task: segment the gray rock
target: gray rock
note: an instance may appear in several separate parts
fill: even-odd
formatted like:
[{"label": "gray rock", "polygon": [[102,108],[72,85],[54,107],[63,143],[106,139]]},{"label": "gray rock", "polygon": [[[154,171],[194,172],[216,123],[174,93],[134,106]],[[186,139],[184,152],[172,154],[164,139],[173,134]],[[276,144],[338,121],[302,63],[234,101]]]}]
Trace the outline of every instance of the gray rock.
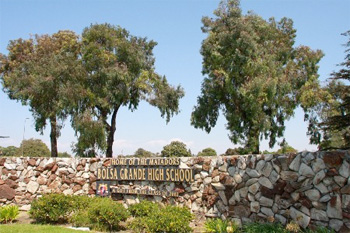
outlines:
[{"label": "gray rock", "polygon": [[327,187],[322,183],[320,183],[314,186],[323,194],[329,193],[329,191]]},{"label": "gray rock", "polygon": [[248,194],[248,200],[252,202],[253,201],[255,201],[255,198],[253,194],[249,193]]},{"label": "gray rock", "polygon": [[264,177],[260,177],[258,181],[260,184],[270,189],[274,188],[273,187],[272,183],[271,182],[268,178]]},{"label": "gray rock", "polygon": [[248,180],[245,184],[246,186],[250,186],[255,183],[258,182],[258,178],[252,178]]},{"label": "gray rock", "polygon": [[259,202],[255,201],[254,201],[250,203],[250,206],[251,212],[258,213],[260,210],[260,206]]},{"label": "gray rock", "polygon": [[336,219],[331,219],[329,222],[329,227],[333,229],[337,232],[340,230],[343,225],[343,221]]},{"label": "gray rock", "polygon": [[330,195],[326,194],[328,195],[324,195],[324,196],[320,198],[319,202],[323,202],[321,203],[326,202],[327,202],[331,199]]},{"label": "gray rock", "polygon": [[301,206],[300,209],[300,211],[308,216],[310,216],[310,211],[307,207],[303,206]]},{"label": "gray rock", "polygon": [[287,219],[281,215],[279,214],[275,214],[275,219],[283,225],[286,225],[287,221]]},{"label": "gray rock", "polygon": [[343,186],[345,185],[346,180],[347,179],[341,176],[334,176],[334,180],[338,185],[342,187]]},{"label": "gray rock", "polygon": [[209,176],[209,173],[204,171],[201,171],[200,174],[202,178],[203,180],[204,178]]},{"label": "gray rock", "polygon": [[313,153],[309,152],[307,152],[305,156],[302,156],[302,161],[307,164],[309,164],[309,162],[315,159],[315,157]]},{"label": "gray rock", "polygon": [[344,195],[346,194],[342,195],[342,208],[344,209],[350,207],[350,195]]},{"label": "gray rock", "polygon": [[31,181],[30,181],[27,186],[27,191],[33,194],[35,194],[39,187],[39,184],[37,182]]},{"label": "gray rock", "polygon": [[91,166],[89,168],[90,172],[93,172],[97,170],[98,163],[96,162],[89,165]]},{"label": "gray rock", "polygon": [[229,205],[235,205],[236,203],[236,199],[234,194],[229,200],[228,203],[229,201]]},{"label": "gray rock", "polygon": [[259,172],[257,173],[261,173],[261,172],[264,167],[266,162],[264,160],[260,160],[257,164],[255,170]]},{"label": "gray rock", "polygon": [[280,173],[281,169],[279,165],[278,166],[278,161],[276,158],[271,160],[272,164],[273,167],[278,174]]},{"label": "gray rock", "polygon": [[301,164],[301,156],[299,153],[294,159],[289,166],[289,169],[297,172],[297,170],[298,172]]},{"label": "gray rock", "polygon": [[339,174],[345,178],[349,178],[350,174],[350,164],[345,160],[344,160],[342,165],[341,166],[339,170]]},{"label": "gray rock", "polygon": [[311,210],[311,219],[312,219],[320,221],[329,221],[329,219],[326,212],[325,211],[313,208]]},{"label": "gray rock", "polygon": [[318,172],[315,176],[313,180],[313,184],[316,185],[318,184],[324,179],[326,175],[324,171],[325,170],[322,170]]},{"label": "gray rock", "polygon": [[227,162],[223,162],[225,163],[219,167],[219,171],[226,172],[228,167],[228,166]]},{"label": "gray rock", "polygon": [[12,170],[16,169],[16,164],[5,163],[4,166],[7,170]]},{"label": "gray rock", "polygon": [[337,195],[333,196],[329,202],[327,204],[327,214],[329,218],[331,218],[342,219],[342,215],[341,202],[340,197],[337,193]]},{"label": "gray rock", "polygon": [[257,182],[255,183],[250,186],[249,185],[248,191],[253,194],[255,195],[258,191],[260,187],[260,184]]},{"label": "gray rock", "polygon": [[246,171],[246,172],[250,177],[255,178],[259,177],[261,175],[255,170],[247,168]]},{"label": "gray rock", "polygon": [[266,163],[263,169],[262,168],[262,173],[261,171],[262,175],[264,175],[265,177],[269,177],[271,173],[273,168],[271,164],[272,163]]},{"label": "gray rock", "polygon": [[300,197],[300,193],[297,193],[295,192],[291,194],[291,196],[294,201],[298,201]]},{"label": "gray rock", "polygon": [[238,174],[234,174],[233,177],[237,184],[241,183],[242,181],[242,177]]},{"label": "gray rock", "polygon": [[240,189],[239,188],[240,195],[243,199],[244,198],[247,196],[248,192],[248,187],[244,187]]},{"label": "gray rock", "polygon": [[305,191],[305,195],[312,201],[318,201],[320,198],[320,192],[316,189],[313,189]]},{"label": "gray rock", "polygon": [[274,216],[274,215],[273,211],[269,208],[263,207],[261,207],[260,211],[267,216]]},{"label": "gray rock", "polygon": [[273,170],[270,175],[269,177],[269,181],[270,180],[272,184],[275,184],[279,178],[279,176],[275,170]]},{"label": "gray rock", "polygon": [[224,191],[220,191],[218,192],[221,199],[223,203],[223,204],[227,206],[228,204],[228,202]]},{"label": "gray rock", "polygon": [[228,168],[228,171],[229,175],[233,177],[236,171],[236,168],[232,166]]},{"label": "gray rock", "polygon": [[319,158],[318,158],[313,162],[312,167],[313,171],[316,173],[320,171],[321,170],[326,168],[325,164],[323,160]]},{"label": "gray rock", "polygon": [[305,229],[309,224],[311,218],[305,214],[299,211],[293,207],[291,207],[290,210],[290,215],[293,220],[298,223],[301,227]]},{"label": "gray rock", "polygon": [[273,203],[273,200],[265,197],[263,196],[262,196],[259,201],[261,206],[270,207],[272,207]]},{"label": "gray rock", "polygon": [[313,170],[308,166],[304,163],[301,163],[299,171],[299,174],[306,177],[313,177],[315,174]]},{"label": "gray rock", "polygon": [[264,154],[264,159],[265,161],[269,161],[273,159],[273,154]]},{"label": "gray rock", "polygon": [[31,207],[31,205],[24,205],[20,207],[19,210],[22,211],[29,211]]},{"label": "gray rock", "polygon": [[246,169],[246,165],[245,158],[242,156],[240,156],[237,163],[237,167],[240,169],[245,170]]},{"label": "gray rock", "polygon": [[280,175],[282,180],[289,181],[295,181],[297,180],[299,176],[298,173],[290,171],[281,171]]}]

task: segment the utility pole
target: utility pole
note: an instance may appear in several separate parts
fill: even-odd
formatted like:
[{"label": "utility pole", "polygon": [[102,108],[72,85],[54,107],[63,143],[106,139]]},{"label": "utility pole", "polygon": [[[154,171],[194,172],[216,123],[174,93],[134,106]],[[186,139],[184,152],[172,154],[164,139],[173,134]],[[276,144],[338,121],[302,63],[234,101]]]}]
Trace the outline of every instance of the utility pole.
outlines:
[{"label": "utility pole", "polygon": [[22,142],[22,158],[24,155],[24,144],[25,134],[25,130],[26,120],[30,118],[25,118],[24,123],[23,139]]}]

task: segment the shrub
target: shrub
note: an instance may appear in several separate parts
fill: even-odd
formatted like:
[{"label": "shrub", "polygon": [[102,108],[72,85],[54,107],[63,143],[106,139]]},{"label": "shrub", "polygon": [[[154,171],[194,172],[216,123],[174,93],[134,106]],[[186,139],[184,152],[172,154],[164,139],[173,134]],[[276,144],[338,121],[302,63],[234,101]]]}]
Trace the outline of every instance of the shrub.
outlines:
[{"label": "shrub", "polygon": [[68,217],[72,210],[72,197],[61,194],[49,194],[41,197],[33,201],[31,205],[31,209],[29,211],[29,215],[39,223],[63,223],[67,222]]},{"label": "shrub", "polygon": [[237,232],[238,228],[238,226],[235,222],[231,222],[227,220],[223,220],[219,218],[214,218],[216,219],[208,219],[205,223],[205,232],[210,233],[230,233]]},{"label": "shrub", "polygon": [[157,204],[150,201],[144,200],[139,203],[131,205],[128,209],[132,216],[137,217],[141,217],[148,216],[152,214],[160,208],[158,204]]},{"label": "shrub", "polygon": [[125,221],[129,216],[128,211],[124,208],[122,204],[116,202],[109,198],[94,198],[89,207],[87,213],[88,218],[90,227],[96,230],[101,231],[107,231],[118,230],[120,221]]},{"label": "shrub", "polygon": [[212,148],[208,148],[204,149],[200,152],[199,152],[197,156],[199,157],[200,156],[217,156],[217,152]]},{"label": "shrub", "polygon": [[69,222],[72,223],[73,226],[78,227],[86,227],[90,226],[90,223],[88,215],[88,209],[83,210],[81,209],[82,210],[77,210],[77,211],[73,213],[69,219]]},{"label": "shrub", "polygon": [[190,232],[193,230],[188,226],[193,217],[189,210],[189,209],[181,207],[171,206],[169,205],[165,207],[159,207],[152,212],[152,214],[146,215],[142,217],[138,217],[133,220],[129,225],[130,228],[136,232],[148,232],[152,233],[159,232],[177,232],[179,233]]},{"label": "shrub", "polygon": [[19,211],[18,206],[12,205],[8,205],[10,206],[6,206],[0,207],[0,223],[10,223],[14,221],[18,216],[19,215]]}]

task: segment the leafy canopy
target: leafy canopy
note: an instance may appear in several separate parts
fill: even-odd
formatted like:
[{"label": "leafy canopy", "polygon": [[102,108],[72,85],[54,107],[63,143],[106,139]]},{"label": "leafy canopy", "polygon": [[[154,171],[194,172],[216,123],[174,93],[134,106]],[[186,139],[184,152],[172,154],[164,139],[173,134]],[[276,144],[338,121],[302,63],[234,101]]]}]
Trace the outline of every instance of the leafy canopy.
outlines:
[{"label": "leafy canopy", "polygon": [[[116,118],[118,110],[124,106],[130,109],[131,111],[136,110],[140,101],[144,100],[159,109],[163,118],[165,116],[167,123],[173,115],[179,113],[179,100],[184,94],[183,90],[180,86],[176,87],[169,85],[166,78],[160,75],[155,72],[153,50],[157,42],[140,37],[133,36],[125,29],[108,24],[95,24],[85,28],[82,34],[82,59],[84,68],[87,74],[81,83],[84,94],[77,107],[76,115],[73,119],[73,126],[77,132],[78,136],[78,144],[85,148],[96,147],[103,150],[107,147],[107,157],[112,157],[112,148],[114,140],[114,134],[116,130]],[[86,133],[87,128],[81,124],[94,124]],[[87,110],[90,117],[92,118],[82,117]],[[101,137],[106,137],[106,144],[102,143]],[[94,141],[95,135],[99,135],[98,140]]]},{"label": "leafy canopy", "polygon": [[8,55],[0,54],[0,76],[5,93],[12,99],[19,101],[24,105],[28,105],[34,117],[36,130],[42,133],[49,119],[51,126],[51,145],[52,157],[57,157],[57,139],[63,121],[67,116],[67,105],[70,99],[75,97],[74,86],[68,85],[68,80],[74,79],[81,71],[78,59],[79,53],[79,46],[78,37],[73,31],[60,31],[51,35],[35,35],[35,37],[27,40],[19,39],[10,41],[8,47]]},{"label": "leafy canopy", "polygon": [[161,152],[161,156],[164,157],[188,157],[192,156],[190,151],[189,151],[184,143],[179,141],[172,141],[171,143],[163,147],[163,149]]},{"label": "leafy canopy", "polygon": [[305,46],[293,47],[296,35],[292,20],[284,17],[278,23],[273,17],[267,21],[252,12],[243,15],[238,0],[222,1],[214,13],[216,18],[203,17],[202,21],[203,25],[202,30],[208,37],[202,42],[201,53],[203,57],[203,66],[202,73],[206,76],[202,83],[201,94],[198,98],[192,116],[191,122],[194,127],[204,129],[208,134],[216,124],[220,111],[228,121],[226,127],[230,133],[229,136],[232,142],[243,144],[253,152],[259,153],[259,141],[263,138],[269,139],[270,148],[274,145],[278,137],[282,137],[285,129],[284,122],[293,116],[294,110],[299,104],[307,103],[312,104],[308,94],[319,87],[317,72],[318,68],[317,64],[323,55],[321,51],[314,51]]}]

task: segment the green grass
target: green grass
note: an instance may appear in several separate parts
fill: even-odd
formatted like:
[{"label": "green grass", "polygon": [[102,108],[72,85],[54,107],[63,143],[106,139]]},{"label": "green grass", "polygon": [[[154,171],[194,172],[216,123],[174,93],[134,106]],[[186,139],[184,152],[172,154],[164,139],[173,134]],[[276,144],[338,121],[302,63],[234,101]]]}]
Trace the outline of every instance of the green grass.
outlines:
[{"label": "green grass", "polygon": [[73,230],[58,226],[47,225],[29,224],[0,224],[0,232],[3,233],[22,233],[24,232],[29,233],[33,232],[38,233],[48,233],[46,232],[53,233],[74,233],[85,232],[83,231]]}]

